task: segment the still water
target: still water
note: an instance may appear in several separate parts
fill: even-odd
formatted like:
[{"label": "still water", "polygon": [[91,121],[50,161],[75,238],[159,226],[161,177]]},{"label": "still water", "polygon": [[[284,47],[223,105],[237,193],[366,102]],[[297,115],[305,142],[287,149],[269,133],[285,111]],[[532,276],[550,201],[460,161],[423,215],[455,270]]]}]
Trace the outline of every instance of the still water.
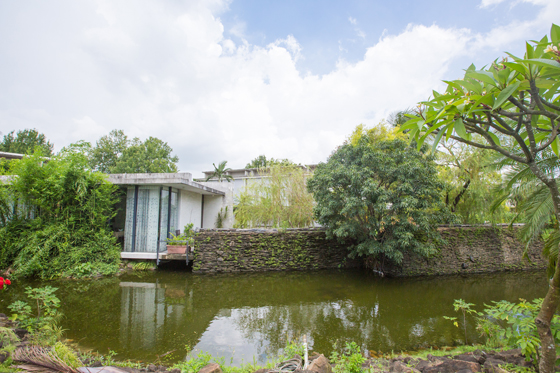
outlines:
[{"label": "still water", "polygon": [[[154,362],[159,355],[174,351],[166,356],[168,362],[180,361],[185,355],[185,346],[224,357],[226,362],[236,364],[255,360],[262,362],[275,355],[287,342],[306,335],[312,349],[329,355],[335,342],[340,345],[347,341],[355,341],[364,348],[384,352],[410,350],[425,347],[457,344],[464,338],[462,332],[442,316],[455,316],[452,305],[454,299],[461,298],[482,308],[484,303],[504,299],[510,301],[543,297],[547,286],[544,272],[524,272],[483,275],[396,279],[379,278],[366,271],[328,271],[215,275],[197,275],[184,271],[156,271],[88,281],[55,281],[48,284],[60,288],[57,292],[64,317],[61,323],[68,337],[83,348],[106,353],[110,350],[116,351],[118,358]],[[24,297],[24,286],[41,286],[35,281],[18,281],[7,291],[0,293],[0,312],[8,313],[7,304]],[[479,339],[472,321],[469,327],[469,344]]]}]

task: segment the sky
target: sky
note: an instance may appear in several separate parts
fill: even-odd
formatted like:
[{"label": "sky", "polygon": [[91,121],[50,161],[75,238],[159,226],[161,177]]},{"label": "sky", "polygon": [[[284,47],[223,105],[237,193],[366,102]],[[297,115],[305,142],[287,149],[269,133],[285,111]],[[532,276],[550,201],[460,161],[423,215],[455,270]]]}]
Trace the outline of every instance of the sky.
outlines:
[{"label": "sky", "polygon": [[459,79],[471,63],[481,67],[504,55],[504,50],[522,56],[526,40],[539,39],[549,32],[552,23],[560,23],[560,0],[435,0],[431,1],[331,0],[109,0],[2,0],[0,4],[0,132],[4,135],[13,130],[35,128],[46,135],[57,151],[73,142],[84,140],[93,143],[113,129],[122,129],[131,138],[157,137],[167,142],[179,158],[179,169],[197,177],[223,160],[232,168],[240,168],[261,154],[305,164],[324,162],[334,149],[343,142],[357,125],[375,126],[394,112],[411,107],[430,97],[431,91],[444,88],[441,80]]}]

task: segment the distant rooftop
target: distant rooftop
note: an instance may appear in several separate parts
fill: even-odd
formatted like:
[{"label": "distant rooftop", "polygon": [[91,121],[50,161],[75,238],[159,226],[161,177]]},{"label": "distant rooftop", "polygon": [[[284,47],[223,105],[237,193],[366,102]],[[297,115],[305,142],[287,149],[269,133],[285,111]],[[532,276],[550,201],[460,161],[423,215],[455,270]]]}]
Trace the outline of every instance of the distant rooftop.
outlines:
[{"label": "distant rooftop", "polygon": [[225,195],[225,191],[218,190],[192,181],[192,174],[184,172],[178,173],[147,173],[125,174],[108,174],[108,181],[116,185],[152,185],[165,186],[185,190],[199,194],[212,195]]},{"label": "distant rooftop", "polygon": [[[261,168],[242,168],[240,169],[234,169],[230,170],[225,174],[230,176],[234,179],[242,178],[259,176],[259,171],[264,170]],[[299,167],[309,172],[314,171],[317,166],[315,163],[311,165],[296,165]],[[209,177],[214,174],[214,170],[210,171],[203,171],[204,175],[205,175],[205,179]]]}]

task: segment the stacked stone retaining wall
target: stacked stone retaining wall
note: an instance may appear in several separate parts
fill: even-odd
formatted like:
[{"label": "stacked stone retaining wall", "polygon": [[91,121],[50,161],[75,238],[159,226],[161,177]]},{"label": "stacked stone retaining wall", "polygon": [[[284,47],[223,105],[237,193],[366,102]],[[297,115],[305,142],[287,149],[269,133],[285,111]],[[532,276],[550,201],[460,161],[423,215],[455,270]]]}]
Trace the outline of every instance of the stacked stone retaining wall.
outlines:
[{"label": "stacked stone retaining wall", "polygon": [[[195,253],[192,272],[199,273],[274,271],[283,270],[305,270],[358,267],[362,264],[361,260],[351,260],[348,256],[347,246],[335,240],[328,240],[324,229],[317,228],[280,230],[272,229],[201,229],[195,239]],[[463,273],[479,273],[514,270],[545,269],[548,262],[541,256],[542,242],[535,242],[528,250],[528,260],[523,257],[525,245],[517,239],[517,232],[520,227],[494,226],[456,226],[439,228],[445,243],[440,245],[436,254],[430,258],[424,258],[408,254],[404,257],[401,267],[387,263],[379,263],[378,269],[389,275],[399,277],[404,276],[437,275]]]}]

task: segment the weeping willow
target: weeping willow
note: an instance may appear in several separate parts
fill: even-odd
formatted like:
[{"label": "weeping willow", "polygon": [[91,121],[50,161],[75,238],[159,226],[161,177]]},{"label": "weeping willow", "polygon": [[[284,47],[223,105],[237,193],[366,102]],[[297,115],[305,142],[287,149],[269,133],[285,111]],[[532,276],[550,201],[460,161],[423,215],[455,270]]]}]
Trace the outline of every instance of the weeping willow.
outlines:
[{"label": "weeping willow", "polygon": [[238,195],[234,211],[236,228],[268,227],[279,228],[297,228],[313,226],[313,197],[306,189],[306,179],[307,175],[301,167],[295,166],[288,166],[276,165],[268,168],[258,170],[262,179],[250,180],[243,191]]}]

